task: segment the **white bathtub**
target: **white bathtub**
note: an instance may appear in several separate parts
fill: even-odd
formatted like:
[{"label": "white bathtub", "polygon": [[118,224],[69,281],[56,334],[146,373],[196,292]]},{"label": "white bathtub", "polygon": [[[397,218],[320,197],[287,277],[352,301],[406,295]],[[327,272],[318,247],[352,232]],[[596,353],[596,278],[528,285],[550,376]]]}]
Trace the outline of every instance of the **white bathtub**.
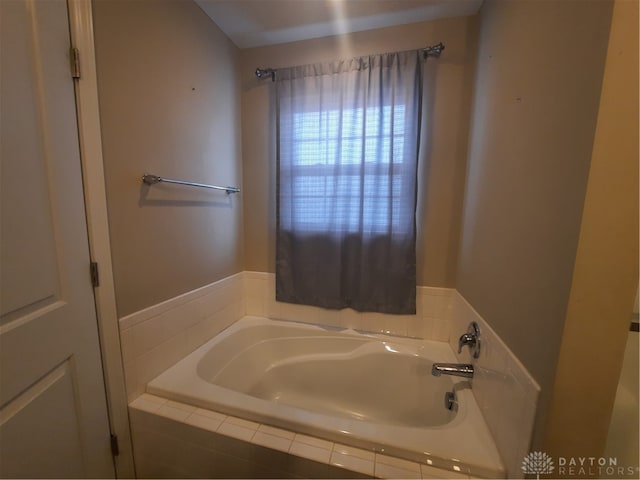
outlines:
[{"label": "white bathtub", "polygon": [[[149,383],[146,392],[175,400],[322,438],[477,476],[502,477],[504,472],[497,450],[465,379],[445,376],[435,377],[431,375],[432,362],[456,362],[448,343],[356,332],[301,323],[246,316],[237,322]],[[458,412],[445,409],[443,396],[456,387]]]}]

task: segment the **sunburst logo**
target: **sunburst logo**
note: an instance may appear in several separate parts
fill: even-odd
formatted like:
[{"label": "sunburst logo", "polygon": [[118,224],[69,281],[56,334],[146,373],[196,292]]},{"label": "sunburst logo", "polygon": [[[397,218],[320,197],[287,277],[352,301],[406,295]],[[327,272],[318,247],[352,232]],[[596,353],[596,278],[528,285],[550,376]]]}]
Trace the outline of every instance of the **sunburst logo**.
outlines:
[{"label": "sunburst logo", "polygon": [[521,469],[526,474],[535,474],[537,480],[539,480],[539,475],[551,474],[555,469],[552,458],[545,453],[537,451],[539,452],[531,452],[526,456],[524,458]]}]

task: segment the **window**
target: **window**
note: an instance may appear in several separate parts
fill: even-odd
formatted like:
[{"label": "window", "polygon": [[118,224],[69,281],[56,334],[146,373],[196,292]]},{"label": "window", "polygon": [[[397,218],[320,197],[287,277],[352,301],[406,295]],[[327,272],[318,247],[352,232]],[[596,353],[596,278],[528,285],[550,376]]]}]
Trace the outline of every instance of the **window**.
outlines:
[{"label": "window", "polygon": [[397,232],[407,226],[412,214],[411,208],[403,210],[400,191],[407,175],[414,175],[412,168],[407,169],[403,161],[405,144],[405,105],[386,106],[381,107],[363,108],[292,113],[289,141],[292,146],[292,158],[284,175],[293,179],[287,203],[292,206],[282,219],[286,223],[295,222],[297,230],[310,232],[334,229],[344,232],[356,232],[385,233],[392,229]]}]

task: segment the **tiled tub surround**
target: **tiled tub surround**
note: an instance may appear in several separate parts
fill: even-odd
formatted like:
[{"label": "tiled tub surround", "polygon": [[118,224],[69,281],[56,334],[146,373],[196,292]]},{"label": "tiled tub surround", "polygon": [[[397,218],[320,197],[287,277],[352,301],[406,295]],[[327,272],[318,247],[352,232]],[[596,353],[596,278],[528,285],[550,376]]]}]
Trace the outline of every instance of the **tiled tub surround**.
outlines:
[{"label": "tiled tub surround", "polygon": [[136,465],[138,478],[285,478],[292,477],[315,478],[389,478],[458,479],[473,478],[459,472],[439,469],[427,464],[422,464],[363,449],[353,447],[192,406],[144,393],[130,404],[130,413],[135,444],[139,446],[136,450]]},{"label": "tiled tub surround", "polygon": [[129,403],[144,392],[146,384],[152,379],[203,344],[218,333],[245,315],[244,298],[244,273],[239,273],[213,283],[119,319],[122,351]]},{"label": "tiled tub surround", "polygon": [[448,319],[454,293],[454,289],[418,286],[416,294],[416,315],[396,315],[365,312],[361,313],[350,309],[330,310],[317,307],[275,302],[275,273],[244,272],[246,314],[277,319],[291,320],[377,332],[437,341],[448,341],[449,337]]},{"label": "tiled tub surround", "polygon": [[[474,363],[475,369],[472,390],[495,442],[505,466],[508,478],[523,478],[521,467],[523,459],[529,452],[540,387],[517,358],[469,303],[456,291],[452,299],[450,326],[452,332],[449,342],[460,363]],[[461,353],[457,353],[458,332],[463,333],[471,321],[477,322],[480,328],[481,353],[478,359],[472,359],[468,348],[464,348]]]},{"label": "tiled tub surround", "polygon": [[[311,307],[276,302],[274,298],[275,282],[273,274],[260,272],[241,272],[217,282],[120,319],[120,324],[127,390],[130,402],[144,392],[146,383],[246,314],[293,320],[299,320],[448,342],[456,349],[458,336],[465,331],[469,322],[474,319],[480,324],[483,337],[483,352],[476,362],[476,371],[472,391],[489,427],[506,468],[508,477],[522,476],[520,467],[523,456],[527,453],[539,389],[518,360],[458,292],[453,289],[425,287],[417,287],[417,314],[406,316],[358,313],[348,309],[338,312]],[[468,362],[470,357],[466,348],[458,358],[459,362]]]},{"label": "tiled tub surround", "polygon": [[[435,361],[452,362],[456,359],[446,342],[435,342],[378,334],[365,334],[354,331],[248,316],[236,323],[149,383],[146,391],[162,397],[248,419],[406,459],[477,476],[498,477],[503,474],[500,458],[465,379],[431,376],[431,366]],[[458,400],[458,413],[447,410],[444,406],[445,392],[456,389]]]},{"label": "tiled tub surround", "polygon": [[359,313],[349,309],[335,311],[306,306],[288,304],[275,301],[275,275],[261,272],[241,272],[227,278],[145,309],[120,319],[121,342],[129,402],[140,395],[149,381],[233,323],[245,315],[252,315],[368,330],[441,341],[447,341],[449,337],[447,321],[453,290],[441,288],[417,287],[417,314],[400,316],[371,313]]}]

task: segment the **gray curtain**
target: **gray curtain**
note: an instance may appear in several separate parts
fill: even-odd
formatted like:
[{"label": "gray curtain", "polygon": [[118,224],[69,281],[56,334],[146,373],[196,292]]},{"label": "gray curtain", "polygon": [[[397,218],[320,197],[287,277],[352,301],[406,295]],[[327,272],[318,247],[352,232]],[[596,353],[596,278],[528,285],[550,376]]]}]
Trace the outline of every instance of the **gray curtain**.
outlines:
[{"label": "gray curtain", "polygon": [[331,63],[302,66],[277,70],[277,189],[276,300],[336,309],[349,307],[356,310],[403,314],[415,313],[416,275],[416,179],[421,112],[422,56],[420,50],[364,57]]}]

